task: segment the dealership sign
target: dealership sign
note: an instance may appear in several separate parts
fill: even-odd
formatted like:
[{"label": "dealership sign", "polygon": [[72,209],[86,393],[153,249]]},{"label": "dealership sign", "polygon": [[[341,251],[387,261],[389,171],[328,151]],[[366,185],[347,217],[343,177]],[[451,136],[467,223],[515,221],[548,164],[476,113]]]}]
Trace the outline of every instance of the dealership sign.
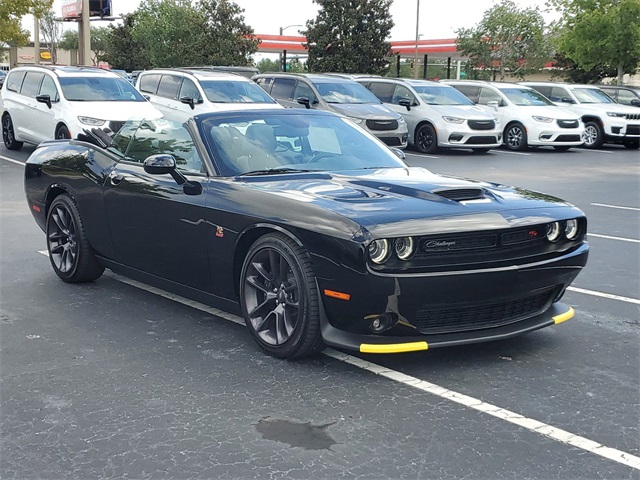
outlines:
[{"label": "dealership sign", "polygon": [[[62,19],[76,19],[81,17],[82,13],[82,8],[83,0],[62,0]],[[89,0],[89,15],[92,17],[107,17],[111,16],[111,0]]]},{"label": "dealership sign", "polygon": [[82,8],[82,0],[62,0],[62,15],[63,19],[72,18],[77,18],[81,16]]}]

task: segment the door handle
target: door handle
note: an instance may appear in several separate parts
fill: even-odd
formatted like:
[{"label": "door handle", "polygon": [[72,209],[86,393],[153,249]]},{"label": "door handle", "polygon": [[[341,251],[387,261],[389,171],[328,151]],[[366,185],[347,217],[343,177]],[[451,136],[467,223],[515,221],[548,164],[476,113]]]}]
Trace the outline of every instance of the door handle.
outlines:
[{"label": "door handle", "polygon": [[125,178],[124,175],[117,173],[111,173],[109,176],[111,184],[113,185],[117,185]]}]

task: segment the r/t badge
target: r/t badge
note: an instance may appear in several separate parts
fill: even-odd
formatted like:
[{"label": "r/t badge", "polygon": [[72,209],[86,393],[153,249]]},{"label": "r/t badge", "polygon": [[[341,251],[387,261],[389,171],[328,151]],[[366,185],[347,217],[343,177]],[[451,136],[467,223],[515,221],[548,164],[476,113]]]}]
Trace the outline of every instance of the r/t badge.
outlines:
[{"label": "r/t badge", "polygon": [[216,237],[220,237],[220,238],[224,237],[224,231],[222,227],[218,226],[216,228]]}]

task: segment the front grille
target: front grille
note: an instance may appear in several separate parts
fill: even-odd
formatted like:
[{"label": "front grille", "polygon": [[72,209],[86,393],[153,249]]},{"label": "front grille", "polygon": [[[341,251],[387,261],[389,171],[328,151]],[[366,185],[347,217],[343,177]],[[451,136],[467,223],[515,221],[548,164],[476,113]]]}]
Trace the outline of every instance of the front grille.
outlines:
[{"label": "front grille", "polygon": [[495,122],[492,120],[469,120],[468,123],[469,128],[473,130],[491,130],[495,128]]},{"label": "front grille", "polygon": [[395,130],[398,128],[398,124],[397,120],[366,120],[366,125],[369,130],[382,131],[386,131]]},{"label": "front grille", "polygon": [[388,146],[399,146],[401,145],[401,141],[399,138],[395,137],[383,137],[379,139]]},{"label": "front grille", "polygon": [[114,133],[118,133],[118,132],[126,122],[122,121],[110,121],[109,123],[109,127]]},{"label": "front grille", "polygon": [[631,114],[626,114],[625,117],[628,120],[640,120],[640,113],[635,113]]},{"label": "front grille", "polygon": [[479,199],[484,197],[484,190],[480,188],[469,188],[465,189],[459,188],[461,189],[453,189],[433,191],[434,194],[447,198],[451,200],[460,201]]},{"label": "front grille", "polygon": [[556,138],[555,142],[572,142],[581,141],[581,139],[580,135],[575,134],[577,135],[560,135]]},{"label": "front grille", "polygon": [[471,136],[465,143],[465,144],[469,144],[482,145],[493,144],[498,143],[498,142],[495,136]]},{"label": "front grille", "polygon": [[456,308],[431,307],[418,310],[412,324],[423,334],[442,334],[498,327],[526,319],[541,313],[547,309],[559,291],[559,287],[554,287],[523,298],[485,304],[461,306]]},{"label": "front grille", "polygon": [[557,120],[557,123],[560,128],[577,128],[579,125],[579,121],[577,120]]},{"label": "front grille", "polygon": [[626,134],[629,135],[640,135],[640,125],[629,125],[626,130]]}]

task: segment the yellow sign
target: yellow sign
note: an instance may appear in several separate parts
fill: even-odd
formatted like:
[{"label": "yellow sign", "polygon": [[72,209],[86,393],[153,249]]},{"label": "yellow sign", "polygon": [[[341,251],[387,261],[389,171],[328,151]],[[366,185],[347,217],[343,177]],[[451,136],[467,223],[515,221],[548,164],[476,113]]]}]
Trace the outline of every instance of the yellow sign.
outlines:
[{"label": "yellow sign", "polygon": [[40,53],[40,58],[44,60],[50,60],[51,58],[51,53],[47,51],[45,51]]}]

